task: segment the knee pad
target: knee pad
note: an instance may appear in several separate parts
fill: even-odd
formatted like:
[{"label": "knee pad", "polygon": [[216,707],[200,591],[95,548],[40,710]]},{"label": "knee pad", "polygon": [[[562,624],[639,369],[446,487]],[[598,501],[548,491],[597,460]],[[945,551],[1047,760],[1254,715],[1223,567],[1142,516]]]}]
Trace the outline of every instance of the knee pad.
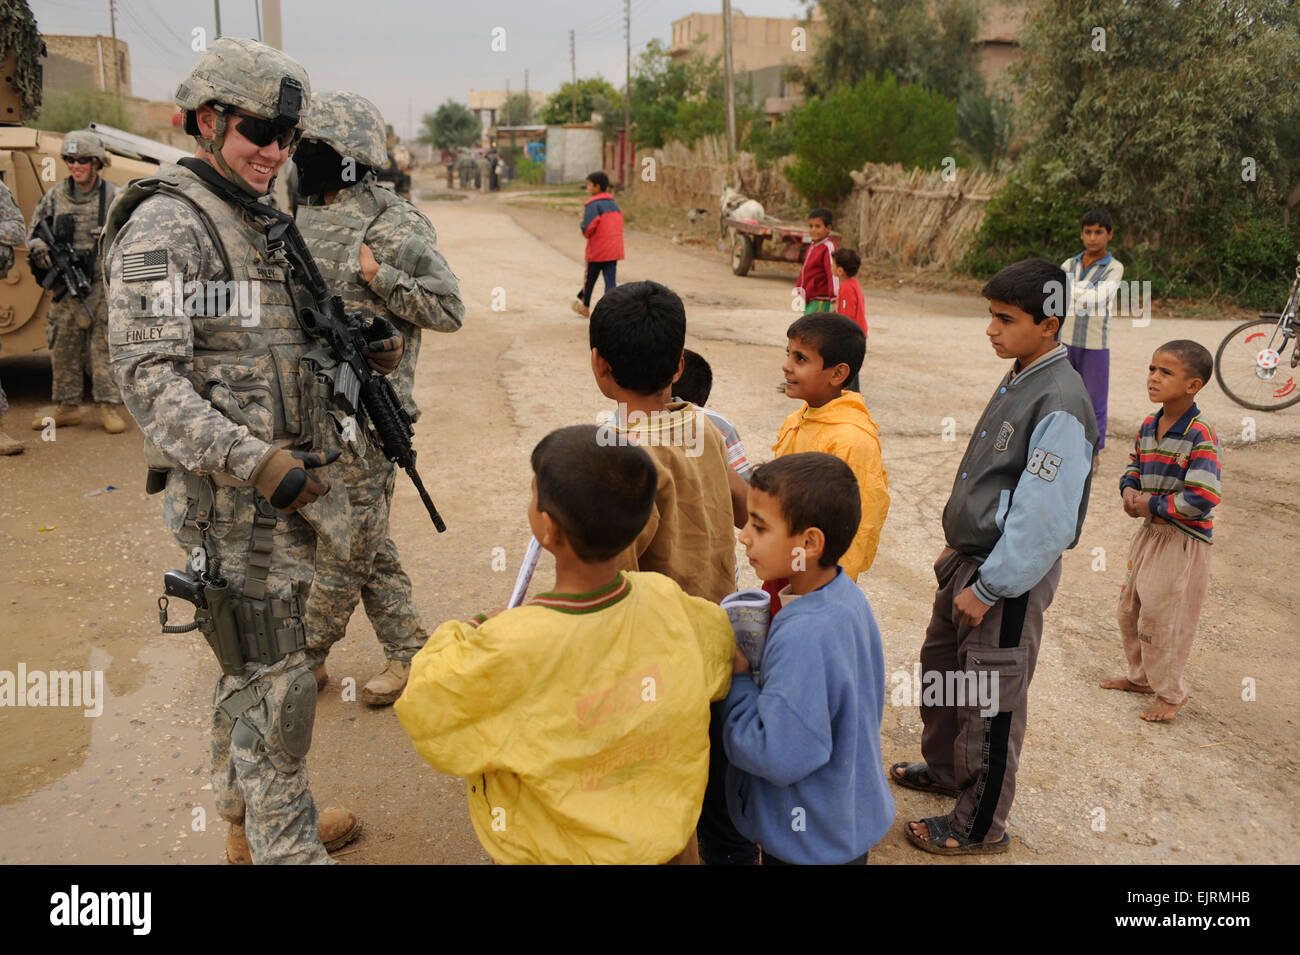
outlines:
[{"label": "knee pad", "polygon": [[299,758],[305,757],[310,747],[317,699],[317,690],[314,676],[309,668],[302,667],[291,674],[284,698],[281,702],[276,722],[281,745],[289,755]]}]

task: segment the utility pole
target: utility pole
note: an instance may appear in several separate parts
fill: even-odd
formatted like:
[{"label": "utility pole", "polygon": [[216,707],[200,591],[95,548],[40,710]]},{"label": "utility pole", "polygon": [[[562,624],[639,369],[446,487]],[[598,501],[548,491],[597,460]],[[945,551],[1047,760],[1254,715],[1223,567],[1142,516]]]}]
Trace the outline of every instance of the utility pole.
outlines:
[{"label": "utility pole", "polygon": [[730,0],[722,0],[724,27],[724,91],[726,106],[727,157],[729,162],[733,159],[736,146],[735,107],[732,49],[732,17]]},{"label": "utility pole", "polygon": [[260,0],[253,0],[254,4],[257,29],[257,35],[260,43],[263,39],[261,13],[260,4]]},{"label": "utility pole", "polygon": [[214,0],[214,5],[216,29],[216,36],[219,37],[222,35],[221,26],[220,0]]},{"label": "utility pole", "polygon": [[630,0],[625,0],[626,71],[625,119],[624,130],[624,167],[623,185],[626,190],[631,187],[632,147],[631,109],[630,62]]},{"label": "utility pole", "polygon": [[281,0],[263,0],[263,26],[266,44],[277,49],[283,49],[281,22]]},{"label": "utility pole", "polygon": [[110,25],[112,40],[112,49],[111,53],[113,77],[114,81],[114,94],[120,96],[120,82],[118,64],[119,60],[115,24],[115,5],[114,0],[109,0],[110,12]]},{"label": "utility pole", "polygon": [[528,69],[524,70],[524,91],[526,100],[525,105],[525,110],[524,125],[530,124],[531,120],[531,99],[529,93],[529,84]]},{"label": "utility pole", "polygon": [[510,81],[507,76],[506,83],[506,94],[502,112],[502,116],[504,123],[498,122],[496,126],[507,125],[513,125],[513,118],[510,112],[509,101],[510,103]]},{"label": "utility pole", "polygon": [[572,104],[572,111],[571,120],[575,125],[577,121],[576,109],[577,103],[576,68],[575,37],[575,32],[572,28],[569,32],[570,36],[571,78]]}]

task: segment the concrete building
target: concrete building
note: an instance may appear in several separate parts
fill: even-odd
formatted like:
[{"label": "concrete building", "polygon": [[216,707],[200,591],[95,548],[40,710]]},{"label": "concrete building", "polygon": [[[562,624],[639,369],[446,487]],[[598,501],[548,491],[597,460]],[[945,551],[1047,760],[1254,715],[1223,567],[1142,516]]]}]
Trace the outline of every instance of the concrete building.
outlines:
[{"label": "concrete building", "polygon": [[[507,90],[478,90],[470,89],[468,100],[468,107],[481,121],[486,142],[489,131],[497,126],[498,114],[503,110],[507,97]],[[549,94],[532,88],[528,93],[531,104],[531,119],[533,123],[537,122],[541,112],[549,98]],[[508,94],[512,96],[524,92],[522,89],[511,89]]]},{"label": "concrete building", "polygon": [[65,92],[88,88],[125,95],[131,94],[130,58],[127,42],[104,36],[43,35],[48,54],[43,63],[45,88]]}]

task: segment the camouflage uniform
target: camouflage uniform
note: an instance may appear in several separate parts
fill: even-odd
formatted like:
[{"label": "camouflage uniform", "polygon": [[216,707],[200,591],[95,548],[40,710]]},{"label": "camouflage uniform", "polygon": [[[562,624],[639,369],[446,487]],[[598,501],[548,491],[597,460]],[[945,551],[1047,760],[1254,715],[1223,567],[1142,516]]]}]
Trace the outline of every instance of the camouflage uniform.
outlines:
[{"label": "camouflage uniform", "polygon": [[[4,278],[14,263],[13,247],[20,246],[25,242],[26,224],[6,185],[0,181],[0,279]],[[3,427],[3,418],[8,411],[8,403],[2,384],[0,384],[0,454],[21,453],[22,445],[5,434]]]},{"label": "camouflage uniform", "polygon": [[[407,343],[401,364],[388,378],[403,406],[414,421],[420,416],[411,394],[423,327],[451,333],[461,326],[464,313],[457,280],[437,250],[434,226],[409,202],[377,184],[373,172],[367,172],[356,182],[341,189],[327,204],[299,204],[297,222],[327,283],[343,297],[345,310],[369,317],[386,316],[403,334]],[[401,567],[396,547],[389,536],[389,513],[395,481],[395,467],[373,443],[364,456],[340,462],[338,474],[346,481],[353,522],[349,561],[330,551],[318,551],[315,580],[306,613],[314,666],[321,664],[332,645],[344,637],[349,618],[360,598],[388,659],[406,664],[428,639],[411,596],[411,582]],[[320,140],[360,165],[374,167],[386,160],[383,118],[370,102],[351,93],[328,92],[316,94],[305,140]],[[369,283],[362,278],[359,263],[360,246],[365,241],[379,263],[379,271]]]},{"label": "camouflage uniform", "polygon": [[[302,610],[311,581],[317,540],[347,550],[346,495],[331,493],[289,515],[280,514],[249,484],[255,470],[274,447],[322,449],[328,433],[319,364],[307,358],[315,345],[298,325],[285,260],[267,249],[264,220],[254,221],[182,166],[163,166],[154,178],[129,185],[112,213],[105,238],[109,288],[109,348],[127,406],[146,437],[146,462],[155,471],[167,468],[164,520],[188,556],[200,546],[229,584],[245,641],[259,623],[287,654],[272,664],[247,662],[239,676],[222,675],[212,698],[212,783],[219,813],[233,823],[245,821],[253,862],[330,862],[317,833],[317,812],[308,785],[306,765],[317,692],[307,667]],[[235,72],[253,92],[220,100],[263,116],[268,108],[255,91],[286,75],[302,84],[302,111],[308,106],[308,75],[295,61],[254,41],[223,38],[213,43],[177,91],[177,104],[188,111],[222,93],[222,70]],[[189,316],[181,303],[159,293],[179,280],[258,282],[260,316],[256,324],[236,314]],[[218,156],[225,126],[219,126],[214,141]]]},{"label": "camouflage uniform", "polygon": [[[61,239],[60,223],[63,216],[69,216],[73,225],[72,242],[75,249],[94,262],[88,270],[92,291],[85,301],[95,319],[92,325],[81,305],[70,294],[50,304],[47,319],[47,343],[51,350],[52,378],[52,399],[60,405],[76,405],[82,398],[86,369],[91,372],[93,401],[102,404],[121,404],[122,399],[110,365],[106,333],[107,322],[102,273],[98,253],[98,233],[117,194],[117,185],[103,178],[101,170],[94,188],[84,193],[70,176],[45,193],[36,205],[26,238],[31,255],[48,250],[48,245],[32,235],[37,223],[44,219],[52,219],[52,231]],[[94,133],[74,132],[64,137],[63,155],[76,155],[79,151],[106,160],[107,156]]]}]

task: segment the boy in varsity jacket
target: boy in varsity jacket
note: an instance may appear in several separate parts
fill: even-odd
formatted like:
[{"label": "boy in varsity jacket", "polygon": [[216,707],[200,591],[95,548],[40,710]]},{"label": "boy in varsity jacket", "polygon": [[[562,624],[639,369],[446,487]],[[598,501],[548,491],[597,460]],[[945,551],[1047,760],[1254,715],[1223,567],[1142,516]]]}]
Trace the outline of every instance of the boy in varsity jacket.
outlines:
[{"label": "boy in varsity jacket", "polygon": [[992,318],[986,332],[997,356],[1015,361],[995,391],[972,434],[942,517],[946,545],[934,567],[939,584],[921,655],[922,671],[942,677],[947,699],[921,705],[923,762],[894,764],[890,774],[895,784],[957,797],[949,814],[906,824],[904,835],[918,848],[935,854],[952,855],[1003,852],[1010,846],[1006,826],[1025,729],[1027,693],[1041,641],[1043,616],[1060,581],[1062,553],[1076,544],[1086,512],[1098,428],[1089,395],[1057,339],[1065,272],[1044,258],[1018,262],[996,274],[982,290]]}]

